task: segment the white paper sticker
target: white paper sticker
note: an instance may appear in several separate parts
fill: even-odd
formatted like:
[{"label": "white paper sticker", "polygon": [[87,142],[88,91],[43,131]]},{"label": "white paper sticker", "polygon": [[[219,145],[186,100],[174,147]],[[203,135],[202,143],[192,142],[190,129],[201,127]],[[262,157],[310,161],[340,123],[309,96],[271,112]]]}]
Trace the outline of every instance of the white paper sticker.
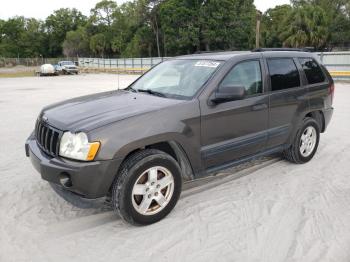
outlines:
[{"label": "white paper sticker", "polygon": [[197,67],[208,67],[215,68],[220,64],[219,62],[211,61],[199,61],[194,65]]}]

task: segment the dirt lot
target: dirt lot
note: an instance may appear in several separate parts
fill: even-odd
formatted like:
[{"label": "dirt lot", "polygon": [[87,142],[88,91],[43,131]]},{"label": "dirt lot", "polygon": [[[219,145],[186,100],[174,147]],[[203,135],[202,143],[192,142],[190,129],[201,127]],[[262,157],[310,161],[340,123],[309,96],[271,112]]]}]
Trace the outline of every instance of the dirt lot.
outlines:
[{"label": "dirt lot", "polygon": [[0,78],[19,77],[24,77],[35,76],[35,72],[40,68],[38,67],[15,66],[16,67],[0,67]]},{"label": "dirt lot", "polygon": [[[0,261],[181,261],[321,261],[350,262],[350,85],[337,84],[335,95],[335,113],[327,132],[322,135],[318,153],[310,163],[303,165],[294,165],[278,158],[238,172],[247,175],[235,180],[226,177],[226,183],[219,183],[185,192],[174,211],[163,221],[147,227],[135,227],[125,224],[112,212],[105,208],[78,209],[61,199],[40,177],[24,154],[24,142],[34,127],[34,123],[40,109],[45,105],[76,96],[117,88],[117,76],[100,74],[41,78],[35,77],[0,80]],[[136,76],[120,76],[120,86],[125,86]]]}]

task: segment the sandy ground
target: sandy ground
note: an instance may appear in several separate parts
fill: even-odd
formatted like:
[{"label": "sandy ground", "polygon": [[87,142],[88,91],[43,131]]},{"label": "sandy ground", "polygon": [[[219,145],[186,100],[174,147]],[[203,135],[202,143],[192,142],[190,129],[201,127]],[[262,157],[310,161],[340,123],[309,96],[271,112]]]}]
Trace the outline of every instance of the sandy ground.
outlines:
[{"label": "sandy ground", "polygon": [[[350,85],[336,84],[335,114],[327,132],[322,135],[318,153],[310,163],[303,165],[295,165],[277,158],[239,172],[249,174],[238,179],[225,178],[225,182],[186,191],[171,214],[161,222],[147,227],[135,227],[125,224],[112,212],[105,208],[79,209],[64,201],[40,177],[24,154],[24,141],[32,130],[39,111],[44,105],[72,97],[117,88],[117,75],[80,75],[48,78],[38,78],[0,79],[0,253],[0,261],[208,261],[321,261],[350,262]],[[136,76],[121,76],[119,86],[124,86]]]},{"label": "sandy ground", "polygon": [[23,66],[15,66],[13,67],[0,67],[0,74],[3,73],[11,73],[28,72],[34,72],[40,68],[37,66],[29,66],[31,67]]}]

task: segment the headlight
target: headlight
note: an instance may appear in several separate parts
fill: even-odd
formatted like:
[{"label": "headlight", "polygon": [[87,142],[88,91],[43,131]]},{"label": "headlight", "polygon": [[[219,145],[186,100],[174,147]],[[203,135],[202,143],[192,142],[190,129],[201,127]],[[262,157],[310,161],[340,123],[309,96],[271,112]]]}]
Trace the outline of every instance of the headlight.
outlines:
[{"label": "headlight", "polygon": [[101,144],[98,142],[89,143],[88,138],[86,134],[82,132],[75,134],[69,132],[65,132],[62,137],[60,143],[60,147],[59,154],[60,156],[78,160],[87,161],[91,161],[94,159],[97,152]]}]

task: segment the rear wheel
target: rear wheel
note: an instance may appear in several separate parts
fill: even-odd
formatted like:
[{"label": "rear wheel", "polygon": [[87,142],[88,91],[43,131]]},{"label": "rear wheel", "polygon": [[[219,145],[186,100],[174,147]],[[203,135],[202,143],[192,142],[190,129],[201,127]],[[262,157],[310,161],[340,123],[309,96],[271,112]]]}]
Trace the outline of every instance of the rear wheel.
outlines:
[{"label": "rear wheel", "polygon": [[137,152],[127,159],[123,164],[116,180],[114,181],[112,189],[112,203],[113,207],[125,221],[134,224],[145,225],[154,223],[162,219],[173,209],[177,202],[181,192],[182,181],[181,180],[181,171],[177,162],[169,155],[161,151],[160,150],[145,150]]},{"label": "rear wheel", "polygon": [[305,163],[311,160],[316,152],[318,147],[320,134],[320,129],[318,124],[316,120],[312,118],[308,117],[303,120],[303,122],[301,127],[298,131],[291,146],[284,151],[284,157],[288,160],[292,162],[300,164]]}]

